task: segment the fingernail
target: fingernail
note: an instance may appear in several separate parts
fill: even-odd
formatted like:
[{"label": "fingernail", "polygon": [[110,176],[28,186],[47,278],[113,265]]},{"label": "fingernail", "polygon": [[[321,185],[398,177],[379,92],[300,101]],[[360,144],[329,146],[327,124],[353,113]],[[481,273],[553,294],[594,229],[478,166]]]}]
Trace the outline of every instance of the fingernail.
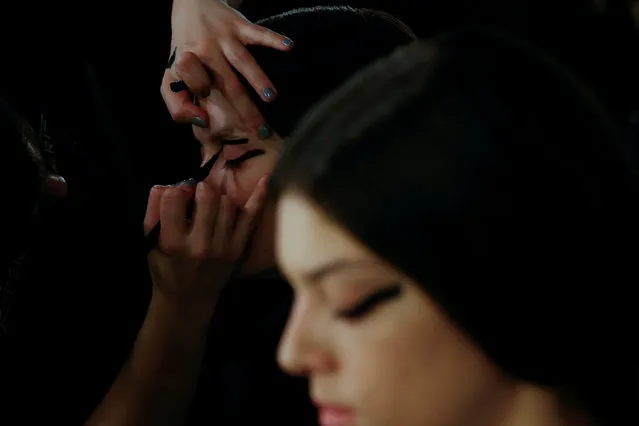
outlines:
[{"label": "fingernail", "polygon": [[193,178],[190,178],[190,179],[182,181],[179,182],[168,186],[172,187],[182,187],[180,186],[192,187],[196,186],[197,182],[198,181]]},{"label": "fingernail", "polygon": [[183,181],[179,184],[180,186],[195,187],[198,183],[198,181],[194,178],[190,178],[190,179]]},{"label": "fingernail", "polygon": [[282,40],[282,44],[286,47],[290,47],[294,44],[292,40],[288,38],[284,38],[286,39]]},{"label": "fingernail", "polygon": [[258,134],[260,139],[264,140],[269,138],[273,135],[273,131],[267,123],[263,123],[258,130]]},{"label": "fingernail", "polygon": [[68,193],[68,189],[66,180],[62,176],[56,175],[50,175],[45,178],[44,183],[44,187],[47,194],[59,198],[65,197]]},{"label": "fingernail", "polygon": [[179,80],[170,83],[170,88],[173,93],[178,93],[188,89],[188,87],[184,81],[183,80]]},{"label": "fingernail", "polygon": [[205,120],[199,117],[195,117],[191,119],[191,123],[196,126],[202,128],[207,128],[208,126]]},{"label": "fingernail", "polygon": [[264,88],[262,93],[265,100],[271,100],[275,95],[275,91],[271,88]]}]

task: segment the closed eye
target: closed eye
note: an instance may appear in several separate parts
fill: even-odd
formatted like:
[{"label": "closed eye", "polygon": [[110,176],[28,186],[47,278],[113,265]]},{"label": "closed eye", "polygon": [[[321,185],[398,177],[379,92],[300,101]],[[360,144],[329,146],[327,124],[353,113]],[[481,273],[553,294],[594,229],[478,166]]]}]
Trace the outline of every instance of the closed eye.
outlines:
[{"label": "closed eye", "polygon": [[265,150],[261,149],[254,149],[246,152],[240,156],[236,158],[231,160],[227,160],[224,167],[233,168],[238,168],[241,164],[249,159],[260,156],[265,154]]},{"label": "closed eye", "polygon": [[350,308],[338,311],[336,316],[349,320],[355,320],[364,316],[380,305],[396,298],[400,296],[402,289],[399,284],[395,284],[378,291],[366,297],[354,306]]}]

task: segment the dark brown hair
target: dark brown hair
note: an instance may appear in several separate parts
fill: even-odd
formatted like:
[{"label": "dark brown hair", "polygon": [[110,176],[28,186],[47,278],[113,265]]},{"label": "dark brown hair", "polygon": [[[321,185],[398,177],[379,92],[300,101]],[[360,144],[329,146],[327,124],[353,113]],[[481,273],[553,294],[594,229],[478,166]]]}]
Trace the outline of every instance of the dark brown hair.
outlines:
[{"label": "dark brown hair", "polygon": [[296,9],[261,20],[258,24],[291,38],[296,44],[290,52],[280,52],[273,49],[254,46],[248,48],[278,90],[278,98],[270,103],[263,103],[252,89],[248,90],[266,120],[280,136],[288,136],[298,122],[311,107],[361,69],[375,60],[390,53],[399,46],[410,43],[416,38],[407,26],[387,13],[371,10],[332,6],[317,7]]},{"label": "dark brown hair", "polygon": [[636,301],[629,290],[636,282],[639,197],[635,170],[605,109],[578,80],[538,49],[501,34],[476,28],[452,32],[426,44],[416,43],[367,68],[309,114],[295,133],[280,162],[273,179],[273,192],[300,191],[371,249],[416,280],[505,372],[522,380],[569,391],[596,417],[609,421],[634,413],[637,388],[636,313]]}]

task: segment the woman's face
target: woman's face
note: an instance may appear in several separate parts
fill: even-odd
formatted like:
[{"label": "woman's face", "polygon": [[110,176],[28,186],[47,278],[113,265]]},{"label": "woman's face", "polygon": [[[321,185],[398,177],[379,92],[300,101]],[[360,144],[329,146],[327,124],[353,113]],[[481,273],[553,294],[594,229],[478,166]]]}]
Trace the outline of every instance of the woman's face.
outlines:
[{"label": "woman's face", "polygon": [[[205,129],[194,127],[195,138],[202,144],[203,164],[217,153],[225,142],[227,143],[206,180],[210,184],[231,198],[237,206],[244,206],[251,196],[261,178],[272,173],[283,147],[283,140],[275,134],[266,139],[261,139],[242,122],[239,115],[219,91],[213,90],[210,96],[200,101],[200,105],[208,112],[210,119],[210,127]],[[250,246],[251,252],[242,266],[242,273],[247,276],[274,267],[273,240],[273,208],[266,207],[260,222],[257,226]],[[241,144],[229,145],[229,141],[246,142]]]},{"label": "woman's face", "polygon": [[243,141],[247,143],[224,146],[222,153],[210,173],[207,181],[231,198],[237,205],[242,206],[247,202],[260,179],[273,171],[283,147],[283,141],[276,135],[261,141],[255,131],[251,131],[241,120],[240,116],[218,90],[213,90],[210,96],[200,101],[200,106],[206,110],[210,118],[210,126],[205,129],[194,127],[195,138],[202,144],[203,163],[207,161],[221,148],[224,143]]},{"label": "woman's face", "polygon": [[276,214],[276,254],[281,269],[295,290],[295,301],[278,352],[279,363],[290,374],[308,376],[311,396],[319,409],[320,424],[328,426],[442,426],[499,424],[494,421],[502,411],[511,385],[484,356],[455,327],[416,283],[379,258],[327,217],[303,196],[288,192],[279,202]]}]

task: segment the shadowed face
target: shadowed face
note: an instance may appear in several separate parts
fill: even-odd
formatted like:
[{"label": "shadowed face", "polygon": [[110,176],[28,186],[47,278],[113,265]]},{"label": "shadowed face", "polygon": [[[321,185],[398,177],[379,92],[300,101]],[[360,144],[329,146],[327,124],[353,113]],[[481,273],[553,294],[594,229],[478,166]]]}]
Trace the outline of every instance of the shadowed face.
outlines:
[{"label": "shadowed face", "polygon": [[278,353],[280,365],[291,374],[309,377],[311,395],[319,409],[320,423],[327,426],[458,426],[491,424],[503,411],[511,385],[483,354],[462,334],[417,283],[374,254],[303,196],[288,192],[279,201],[276,214],[276,254],[281,269],[295,290],[295,301]]},{"label": "shadowed face", "polygon": [[[276,165],[283,147],[283,140],[276,134],[262,140],[242,122],[239,115],[219,91],[213,90],[210,96],[200,101],[200,105],[205,109],[211,118],[209,127],[205,129],[193,127],[196,139],[202,144],[203,163],[207,161],[222,149],[220,156],[206,179],[212,186],[228,196],[239,206],[243,206],[249,199],[262,177],[271,174]],[[248,275],[274,267],[273,240],[273,207],[267,205],[250,244],[250,254],[242,268],[243,274]]]}]

